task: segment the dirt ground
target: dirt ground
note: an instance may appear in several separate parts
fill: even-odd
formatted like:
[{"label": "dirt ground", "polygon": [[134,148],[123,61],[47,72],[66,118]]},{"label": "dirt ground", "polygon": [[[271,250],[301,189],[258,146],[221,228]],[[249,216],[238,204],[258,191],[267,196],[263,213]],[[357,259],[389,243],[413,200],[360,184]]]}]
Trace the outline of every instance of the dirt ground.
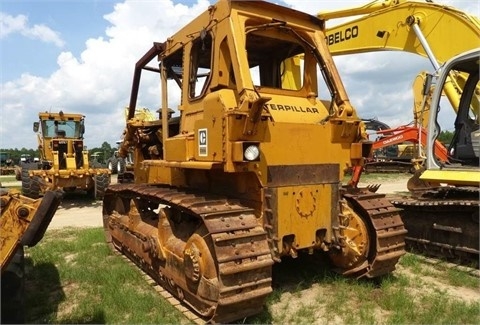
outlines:
[{"label": "dirt ground", "polygon": [[[102,227],[102,201],[93,202],[89,199],[70,195],[65,197],[62,202],[47,230],[59,229],[67,227]],[[382,184],[377,192],[391,195],[408,192],[406,185],[410,175],[406,174],[400,174],[393,178],[389,177],[388,180],[380,178],[373,181],[360,183],[358,187],[363,187],[369,184]],[[458,287],[446,284],[442,284],[441,289],[449,295],[462,300],[468,303],[476,301],[480,301],[480,291],[462,287]],[[323,294],[326,289],[321,286],[315,285],[298,293],[302,297],[306,299],[311,296],[317,296]],[[440,285],[436,279],[423,276],[421,280],[425,282],[425,288],[440,288]],[[271,307],[273,311],[278,308],[285,308],[285,304],[281,303],[286,300],[291,301],[291,294],[287,292],[282,294],[279,302]],[[409,269],[399,265],[396,272],[413,279],[417,277]],[[296,303],[288,303],[288,313],[295,313],[299,305]],[[17,187],[21,186],[20,182],[2,182],[3,187]],[[112,183],[117,183],[115,174],[112,179]]]},{"label": "dirt ground", "polygon": [[[51,222],[48,229],[60,229],[66,227],[103,227],[102,216],[102,202],[100,201],[93,202],[80,195],[66,195]],[[389,179],[388,182],[380,180],[377,182],[369,182],[372,183],[378,183],[382,184],[378,191],[379,193],[392,194],[399,192],[407,192],[406,184],[410,174],[400,174],[393,180]],[[20,187],[22,183],[17,181],[11,182],[2,181],[2,185],[7,188],[12,187]],[[116,175],[112,175],[112,183],[117,183]],[[369,183],[359,183],[360,187],[368,185]]]}]

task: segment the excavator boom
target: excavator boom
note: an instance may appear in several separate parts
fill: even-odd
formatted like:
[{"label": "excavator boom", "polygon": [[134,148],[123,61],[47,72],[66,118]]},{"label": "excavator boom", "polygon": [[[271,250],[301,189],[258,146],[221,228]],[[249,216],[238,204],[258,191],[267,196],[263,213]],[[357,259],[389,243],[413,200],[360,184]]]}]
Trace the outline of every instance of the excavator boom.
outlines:
[{"label": "excavator boom", "polygon": [[[480,33],[480,22],[478,18],[451,7],[423,1],[402,0],[404,1],[374,1],[364,6],[337,11],[318,13],[318,17],[326,20],[336,18],[350,17],[362,14],[368,14],[350,21],[329,28],[327,23],[327,39],[331,53],[336,55],[388,50],[398,50],[428,57],[427,52],[416,35],[413,26],[417,25],[426,39],[439,64],[460,53],[471,49],[479,43]],[[448,46],[445,46],[446,40],[448,40]]]},{"label": "excavator boom", "polygon": [[[420,143],[424,147],[426,146],[427,138],[427,134],[425,129],[414,127],[402,126],[397,128],[378,131],[377,130],[377,134],[385,134],[385,136],[375,142],[372,147],[373,150],[380,149],[392,145],[397,145],[405,142]],[[435,154],[440,161],[444,162],[448,162],[448,153],[446,148],[440,141],[436,140],[434,143],[435,149]]]},{"label": "excavator boom", "polygon": [[[377,0],[362,6],[327,12],[317,13],[318,17],[325,20],[337,18],[353,17],[363,15],[350,21],[329,27],[327,22],[326,38],[332,55],[341,55],[380,51],[401,51],[419,55],[429,59],[435,71],[439,70],[441,64],[458,54],[472,49],[480,45],[480,19],[455,8],[426,1],[401,0],[391,1],[381,1]],[[461,73],[452,72],[448,83],[444,84],[444,92],[455,111],[459,104],[459,95],[462,91],[465,78]],[[471,107],[478,122],[479,107]]]}]

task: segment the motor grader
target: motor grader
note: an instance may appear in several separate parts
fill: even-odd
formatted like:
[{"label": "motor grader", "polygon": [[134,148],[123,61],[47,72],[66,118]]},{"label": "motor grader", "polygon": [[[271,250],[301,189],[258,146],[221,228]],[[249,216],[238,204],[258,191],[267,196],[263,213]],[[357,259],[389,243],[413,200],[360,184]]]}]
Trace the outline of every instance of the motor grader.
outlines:
[{"label": "motor grader", "polygon": [[58,191],[47,191],[42,199],[32,199],[22,195],[16,190],[7,190],[0,187],[1,218],[0,219],[0,255],[1,277],[1,324],[24,323],[24,317],[25,313],[24,306],[24,246],[33,247],[41,240],[60,203],[62,194]]},{"label": "motor grader", "polygon": [[[359,181],[354,179],[344,186],[342,182],[346,170],[362,163],[371,153],[372,143],[367,139],[362,122],[350,102],[325,42],[324,21],[310,15],[263,1],[231,1],[221,0],[162,43],[156,43],[135,65],[125,136],[119,150],[121,156],[134,147],[134,183],[110,184],[103,199],[103,219],[107,242],[130,258],[174,296],[206,321],[228,322],[259,313],[267,296],[272,290],[272,265],[305,254],[326,253],[339,274],[358,278],[372,278],[391,273],[404,252],[405,229],[397,209],[384,196],[355,186]],[[161,107],[159,120],[147,121],[134,119],[137,97],[142,96],[140,82],[144,71],[159,74]],[[282,84],[283,64],[298,54],[304,57],[300,87]],[[170,107],[176,107],[178,116],[168,116]],[[319,92],[327,97],[320,100]]]},{"label": "motor grader", "polygon": [[106,188],[110,183],[110,171],[106,168],[102,168],[99,163],[89,163],[88,152],[84,146],[83,136],[85,131],[84,116],[80,114],[65,113],[61,110],[59,113],[45,112],[39,113],[39,121],[33,123],[33,130],[37,133],[40,162],[34,163],[22,164],[22,192],[26,197],[37,198],[47,190],[61,189],[66,192],[71,192],[75,190],[84,190],[94,199],[102,199]]}]

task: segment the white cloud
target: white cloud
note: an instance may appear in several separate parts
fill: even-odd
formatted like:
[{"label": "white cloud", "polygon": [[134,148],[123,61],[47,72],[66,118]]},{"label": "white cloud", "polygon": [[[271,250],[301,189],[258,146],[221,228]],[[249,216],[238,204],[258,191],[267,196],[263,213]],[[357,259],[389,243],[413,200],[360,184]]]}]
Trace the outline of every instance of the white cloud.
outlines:
[{"label": "white cloud", "polygon": [[[85,48],[78,58],[72,52],[64,51],[57,58],[58,69],[49,76],[42,78],[27,73],[17,79],[3,83],[0,94],[2,122],[0,126],[0,148],[35,148],[37,144],[31,125],[37,118],[39,111],[57,111],[61,109],[66,112],[86,114],[86,129],[85,139],[88,147],[98,147],[105,141],[113,145],[120,137],[125,124],[123,108],[128,105],[131,84],[135,63],[152,45],[154,41],[161,42],[209,7],[210,3],[205,0],[199,0],[191,7],[169,1],[127,1],[115,5],[113,12],[103,17],[111,24],[106,31],[107,38],[92,38],[85,41]],[[21,129],[26,131],[14,138],[8,136],[12,130],[20,128],[3,122],[5,116],[19,116],[16,123],[23,123]],[[159,105],[157,96],[139,97],[139,106],[149,107],[155,110]],[[158,79],[144,78],[142,83],[150,93],[158,91]],[[17,22],[17,32],[25,29],[26,21]]]},{"label": "white cloud", "polygon": [[[98,31],[98,37],[82,41],[85,46],[80,55],[76,56],[67,48],[56,58],[58,69],[45,78],[26,73],[14,80],[2,81],[0,92],[1,115],[0,128],[0,148],[35,148],[37,144],[32,129],[32,122],[36,120],[39,112],[47,110],[80,113],[86,115],[86,130],[85,139],[88,147],[98,147],[105,141],[113,145],[120,136],[124,126],[124,107],[128,104],[134,66],[140,57],[151,47],[153,42],[162,42],[208,7],[211,3],[206,0],[200,0],[189,6],[169,0],[155,1],[142,1],[127,0],[116,4],[104,18],[109,24],[105,31]],[[369,53],[364,54],[334,57],[352,102],[357,108],[361,116],[367,118],[375,116],[393,126],[409,123],[412,118],[412,106],[413,100],[411,85],[416,74],[423,69],[431,69],[428,60],[406,54]],[[0,39],[15,33],[53,43],[59,46],[63,45],[60,34],[43,25],[30,26],[26,16],[20,15],[14,17],[6,14],[0,14]],[[313,14],[321,10],[338,9],[353,5],[363,4],[369,1],[301,1],[285,0],[295,8]],[[139,98],[139,105],[155,110],[159,107],[158,96],[144,96]],[[146,95],[159,92],[157,79],[147,78],[141,80]],[[479,7],[469,3],[470,11]],[[179,97],[175,94],[174,102],[178,103]]]},{"label": "white cloud", "polygon": [[24,15],[13,16],[0,12],[0,39],[4,38],[12,34],[19,33],[24,36],[33,39],[37,39],[44,42],[48,43],[52,43],[58,47],[62,47],[66,44],[61,38],[59,33],[46,26],[42,24],[37,24],[30,26],[28,22],[28,18]]}]

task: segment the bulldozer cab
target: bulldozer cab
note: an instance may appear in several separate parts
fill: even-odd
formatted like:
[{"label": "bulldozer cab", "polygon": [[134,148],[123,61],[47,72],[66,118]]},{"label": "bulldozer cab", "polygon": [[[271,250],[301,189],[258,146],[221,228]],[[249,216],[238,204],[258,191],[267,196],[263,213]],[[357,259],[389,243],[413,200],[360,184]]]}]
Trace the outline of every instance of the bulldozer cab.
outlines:
[{"label": "bulldozer cab", "polygon": [[[229,169],[233,168],[228,151],[221,154],[223,138],[213,136],[207,140],[210,150],[206,149],[206,129],[217,132],[218,123],[210,126],[210,117],[222,115],[223,108],[214,102],[222,101],[227,115],[236,115],[237,122],[243,125],[232,128],[231,138],[246,140],[256,135],[260,138],[249,140],[257,143],[265,134],[266,121],[315,125],[335,116],[343,116],[356,121],[352,125],[356,130],[358,118],[350,103],[324,40],[323,21],[301,12],[296,13],[281,21],[282,15],[271,16],[278,9],[268,2],[220,1],[212,10],[203,14],[164,43],[155,43],[151,50],[137,63],[128,114],[127,121],[134,119],[142,69],[161,74],[161,101],[160,120],[149,122],[127,123],[126,143],[134,143],[138,126],[150,126],[148,136],[142,137],[143,144],[140,156],[135,158],[139,163],[145,159],[164,159],[168,161],[194,161],[226,162]],[[181,117],[178,126],[172,126],[169,117],[170,102],[177,105]],[[298,64],[301,75],[289,82],[285,82],[289,64]],[[158,67],[146,65],[158,58]],[[157,143],[151,134],[161,135],[161,141]],[[235,159],[243,161],[243,155],[240,151]],[[353,140],[356,131],[348,136]],[[239,142],[237,148],[245,146]],[[335,137],[342,136],[335,131]],[[320,96],[326,100],[317,100]]]},{"label": "bulldozer cab", "polygon": [[[237,26],[239,30],[232,30],[233,34],[245,34],[245,48],[234,51],[228,43],[229,33],[222,33],[217,29],[203,30],[186,46],[177,50],[171,49],[167,45],[164,52],[160,55],[160,64],[164,71],[163,77],[167,86],[164,96],[166,97],[178,87],[182,92],[180,110],[185,112],[198,111],[201,100],[211,93],[223,89],[232,89],[237,97],[250,96],[263,97],[260,102],[267,103],[272,100],[272,95],[281,95],[300,98],[317,97],[319,72],[325,70],[325,63],[316,48],[313,31],[303,30],[303,36],[285,22],[258,19],[245,21],[243,26]],[[306,121],[317,122],[326,116],[326,112],[297,110],[298,114],[292,115],[296,108],[289,106],[267,105],[274,120],[288,120],[292,122],[302,122]],[[286,65],[298,61],[297,57],[302,57],[301,75],[296,82],[283,82],[285,74],[290,73]],[[325,78],[324,82],[328,87],[330,98],[337,94],[335,81],[330,78]],[[256,114],[260,115],[267,112],[262,112],[263,105],[257,105]],[[218,65],[213,63],[218,61]]]}]

